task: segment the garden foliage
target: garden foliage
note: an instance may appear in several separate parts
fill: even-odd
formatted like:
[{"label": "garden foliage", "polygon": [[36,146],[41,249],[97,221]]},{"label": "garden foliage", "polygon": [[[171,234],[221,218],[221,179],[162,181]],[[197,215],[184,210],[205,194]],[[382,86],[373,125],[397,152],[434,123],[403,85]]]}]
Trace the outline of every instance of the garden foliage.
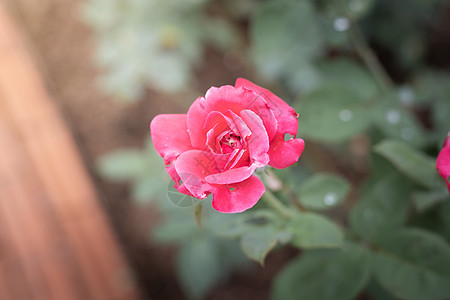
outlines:
[{"label": "garden foliage", "polygon": [[[266,193],[253,208],[238,214],[223,214],[212,209],[210,198],[200,200],[178,193],[163,170],[164,164],[149,141],[145,149],[122,149],[102,157],[99,162],[99,170],[107,179],[130,182],[133,196],[142,206],[150,202],[157,205],[166,219],[151,232],[152,241],[177,245],[176,269],[180,283],[190,297],[197,299],[204,297],[220,282],[237,269],[252,266],[245,257],[263,265],[268,254],[288,244],[299,249],[298,257],[286,264],[273,281],[270,296],[275,300],[299,299],[350,300],[364,294],[371,299],[450,300],[450,196],[445,183],[436,170],[436,158],[450,129],[450,73],[430,62],[430,32],[441,16],[446,1],[390,0],[236,0],[230,1],[208,0],[89,0],[83,13],[99,37],[97,59],[105,71],[102,79],[107,91],[123,99],[136,99],[148,88],[180,94],[195,85],[195,73],[204,63],[203,57],[210,47],[223,54],[240,53],[246,57],[244,64],[248,78],[257,83],[263,83],[300,113],[298,135],[306,141],[305,150],[298,164],[282,170],[267,167],[256,172],[266,185]],[[183,99],[186,108],[196,99]]]}]

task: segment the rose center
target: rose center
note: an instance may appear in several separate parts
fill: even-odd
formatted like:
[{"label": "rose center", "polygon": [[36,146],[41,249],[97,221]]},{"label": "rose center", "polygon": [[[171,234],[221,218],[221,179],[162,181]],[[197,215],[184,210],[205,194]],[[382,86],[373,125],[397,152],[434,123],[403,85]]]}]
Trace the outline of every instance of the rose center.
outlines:
[{"label": "rose center", "polygon": [[233,151],[235,149],[242,149],[241,138],[238,136],[234,134],[227,134],[220,140],[220,144],[222,151],[222,153],[229,153]]}]

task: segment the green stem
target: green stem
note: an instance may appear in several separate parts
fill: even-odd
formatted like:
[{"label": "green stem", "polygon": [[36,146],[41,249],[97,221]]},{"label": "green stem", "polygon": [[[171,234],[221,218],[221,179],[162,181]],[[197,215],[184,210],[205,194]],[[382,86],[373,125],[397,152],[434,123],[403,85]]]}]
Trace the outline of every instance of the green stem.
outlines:
[{"label": "green stem", "polygon": [[352,24],[351,28],[349,30],[349,37],[355,48],[357,52],[360,56],[377,81],[381,89],[385,92],[389,92],[393,87],[393,83],[389,76],[384,69],[375,54],[372,50],[368,45],[362,33],[356,24]]},{"label": "green stem", "polygon": [[271,192],[266,189],[265,193],[263,194],[262,199],[271,207],[278,211],[283,217],[288,218],[292,218],[294,215],[293,211],[292,211],[287,207]]}]

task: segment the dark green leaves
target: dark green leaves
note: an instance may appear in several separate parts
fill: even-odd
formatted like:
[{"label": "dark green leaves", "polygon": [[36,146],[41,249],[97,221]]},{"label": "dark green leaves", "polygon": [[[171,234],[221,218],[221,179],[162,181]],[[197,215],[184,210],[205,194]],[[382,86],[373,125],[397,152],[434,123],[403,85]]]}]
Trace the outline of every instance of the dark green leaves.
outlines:
[{"label": "dark green leaves", "polygon": [[346,180],[339,176],[333,174],[319,173],[304,181],[300,186],[298,190],[298,194],[299,200],[304,207],[309,209],[322,210],[331,208],[339,204],[344,198],[350,189],[350,185]]},{"label": "dark green leaves", "polygon": [[303,96],[296,109],[301,115],[299,125],[299,131],[300,135],[324,141],[334,142],[343,141],[363,131],[369,126],[370,120],[368,113],[364,107],[364,102],[350,90],[335,86],[327,86]]},{"label": "dark green leaves", "polygon": [[298,215],[288,223],[288,229],[293,235],[291,243],[296,246],[302,248],[339,247],[343,242],[343,234],[339,228],[333,223],[327,219],[317,214],[309,213],[303,213]]},{"label": "dark green leaves", "polygon": [[432,158],[416,150],[409,145],[403,142],[395,140],[386,140],[375,146],[375,151],[390,161],[397,169],[422,186],[430,188],[436,185],[439,179],[435,167],[435,159]]},{"label": "dark green leaves", "polygon": [[281,231],[276,229],[271,226],[266,226],[254,230],[248,233],[242,237],[240,242],[242,250],[247,257],[263,265],[266,255],[276,246],[279,241],[284,242],[291,237],[290,233],[286,231]]},{"label": "dark green leaves", "polygon": [[183,287],[190,297],[197,299],[204,297],[219,281],[223,279],[234,269],[241,268],[246,266],[246,259],[242,254],[237,244],[232,241],[219,239],[206,235],[201,236],[193,236],[188,242],[183,245],[178,254],[177,263],[177,274]]},{"label": "dark green leaves", "polygon": [[279,273],[274,283],[272,297],[273,300],[288,300],[303,299],[326,300],[350,300],[357,296],[358,292],[363,288],[369,278],[370,264],[370,258],[366,250],[358,246],[352,245],[348,245],[342,249],[336,250],[324,250],[308,251],[292,262]]},{"label": "dark green leaves", "polygon": [[323,42],[317,24],[317,19],[312,6],[308,1],[274,1],[272,0],[261,3],[253,15],[251,25],[251,34],[252,46],[251,53],[256,65],[259,69],[267,78],[274,79],[285,78],[289,81],[294,81],[296,85],[305,88],[317,85],[319,79],[319,75],[314,68],[311,61],[320,54],[321,46]]},{"label": "dark green leaves", "polygon": [[401,299],[420,300],[431,300],[446,299],[450,298],[450,247],[443,239],[438,236],[423,230],[415,229],[404,229],[394,232],[387,232],[385,237],[379,244],[381,248],[378,252],[374,264],[374,269],[376,277],[382,286]]},{"label": "dark green leaves", "polygon": [[400,226],[405,222],[409,204],[408,194],[410,185],[400,175],[391,172],[375,182],[371,182],[369,187],[362,193],[361,198],[351,212],[350,217],[350,224],[352,229],[362,238],[371,241],[375,241],[388,231]]}]

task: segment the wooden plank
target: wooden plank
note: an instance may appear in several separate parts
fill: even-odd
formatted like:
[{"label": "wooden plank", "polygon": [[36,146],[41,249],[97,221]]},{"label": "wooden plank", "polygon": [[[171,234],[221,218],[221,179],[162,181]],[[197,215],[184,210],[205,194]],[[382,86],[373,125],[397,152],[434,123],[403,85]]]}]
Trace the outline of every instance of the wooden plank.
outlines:
[{"label": "wooden plank", "polygon": [[[0,119],[0,185],[0,216],[10,224],[1,229],[3,234],[6,229],[9,238],[13,243],[7,247],[14,248],[23,267],[24,281],[29,290],[29,296],[10,293],[13,299],[76,299],[108,300],[113,299],[138,299],[138,293],[133,283],[120,280],[122,273],[129,270],[105,215],[98,201],[95,189],[92,184],[70,133],[48,94],[37,70],[10,18],[0,4]],[[10,261],[6,261],[8,268],[13,266]],[[0,266],[0,273],[7,268]],[[9,286],[16,283],[9,280]],[[5,274],[1,274],[0,279],[5,278]]]}]

